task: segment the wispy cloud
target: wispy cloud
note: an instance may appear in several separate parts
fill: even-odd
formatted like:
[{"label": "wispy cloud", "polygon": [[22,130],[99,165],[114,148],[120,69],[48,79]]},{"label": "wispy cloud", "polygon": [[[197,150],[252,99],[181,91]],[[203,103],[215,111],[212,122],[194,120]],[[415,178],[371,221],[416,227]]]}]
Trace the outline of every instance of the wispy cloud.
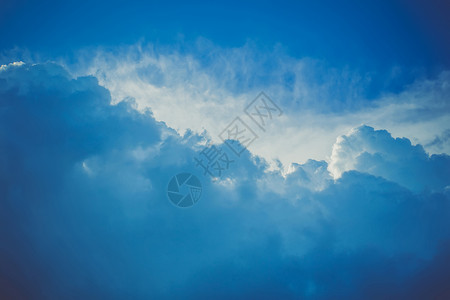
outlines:
[{"label": "wispy cloud", "polygon": [[235,116],[243,114],[243,109],[262,90],[271,96],[286,112],[263,136],[252,145],[251,151],[269,160],[278,159],[286,166],[293,162],[304,162],[309,158],[329,160],[332,146],[337,137],[348,132],[351,128],[364,124],[387,129],[397,137],[407,137],[415,143],[422,143],[430,153],[450,152],[446,144],[438,148],[430,144],[431,140],[445,131],[450,123],[450,109],[448,105],[450,74],[444,71],[434,79],[419,79],[396,93],[390,92],[381,93],[374,99],[369,97],[367,90],[372,83],[371,74],[360,74],[357,70],[337,69],[310,58],[296,59],[285,54],[282,48],[275,48],[270,52],[259,50],[250,43],[242,47],[229,49],[220,48],[205,40],[199,40],[195,47],[182,51],[176,48],[157,48],[149,44],[139,44],[110,51],[106,49],[92,49],[79,53],[80,61],[68,67],[75,74],[90,74],[99,78],[99,83],[111,92],[113,104],[126,99],[135,99],[139,110],[151,109],[156,119],[162,121],[182,134],[189,130],[199,133],[206,133],[216,142],[220,142],[217,136]]}]

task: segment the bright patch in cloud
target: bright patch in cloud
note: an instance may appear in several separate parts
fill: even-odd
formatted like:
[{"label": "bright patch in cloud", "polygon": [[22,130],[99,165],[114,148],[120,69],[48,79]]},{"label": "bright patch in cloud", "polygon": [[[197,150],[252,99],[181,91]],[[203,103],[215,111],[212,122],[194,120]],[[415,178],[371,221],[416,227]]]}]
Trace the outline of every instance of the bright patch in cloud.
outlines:
[{"label": "bright patch in cloud", "polygon": [[[140,44],[122,48],[116,51],[92,50],[82,53],[78,64],[70,67],[76,74],[92,74],[98,78],[100,84],[110,90],[113,104],[131,98],[136,100],[139,111],[151,110],[156,120],[164,122],[182,135],[188,130],[200,134],[206,132],[215,143],[221,142],[217,135],[238,115],[251,125],[260,137],[250,148],[251,152],[265,158],[274,166],[274,159],[280,160],[286,168],[293,162],[305,162],[309,159],[330,160],[331,148],[337,137],[362,124],[389,130],[397,137],[407,137],[415,143],[422,143],[430,153],[450,153],[450,146],[445,134],[450,128],[450,108],[447,100],[450,95],[450,72],[442,72],[437,78],[430,80],[419,79],[399,92],[379,95],[376,99],[368,99],[365,91],[371,83],[370,75],[359,74],[355,71],[333,69],[319,61],[306,58],[297,59],[287,56],[280,48],[264,54],[249,43],[241,48],[224,49],[201,39],[196,48],[187,53],[168,49],[157,49],[151,45]],[[284,111],[283,116],[271,122],[266,132],[262,132],[250,119],[245,119],[244,109],[261,91],[266,92]]]}]

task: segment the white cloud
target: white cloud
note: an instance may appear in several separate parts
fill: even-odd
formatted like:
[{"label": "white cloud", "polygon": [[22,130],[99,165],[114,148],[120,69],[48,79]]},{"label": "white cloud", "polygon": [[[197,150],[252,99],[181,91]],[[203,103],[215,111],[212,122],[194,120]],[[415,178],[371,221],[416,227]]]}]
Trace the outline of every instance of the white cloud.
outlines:
[{"label": "white cloud", "polygon": [[433,155],[430,157],[425,151],[421,145],[412,145],[408,139],[404,138],[393,138],[390,133],[385,130],[375,130],[371,127],[366,126],[362,126],[352,130],[346,135],[340,136],[337,141],[333,146],[332,154],[329,169],[335,179],[340,178],[345,171],[356,170],[382,177],[402,185],[414,191],[421,191],[425,189],[429,189],[442,191],[448,183],[448,178],[450,178],[450,161],[447,156]]},{"label": "white cloud", "polygon": [[[418,80],[399,93],[382,95],[377,99],[369,101],[365,99],[362,92],[371,80],[370,76],[358,74],[347,69],[339,70],[328,67],[323,63],[308,58],[296,59],[288,56],[279,49],[274,49],[272,53],[262,53],[249,43],[241,48],[223,49],[203,40],[198,43],[197,48],[190,53],[167,49],[157,49],[151,45],[140,44],[110,51],[99,49],[80,54],[80,63],[69,67],[76,74],[91,74],[99,78],[99,83],[110,90],[114,104],[130,97],[135,99],[139,110],[143,111],[150,108],[156,120],[162,121],[182,135],[189,129],[196,133],[207,133],[214,142],[219,142],[218,134],[237,116],[241,116],[261,136],[249,148],[251,152],[265,158],[275,167],[274,159],[279,159],[286,168],[293,162],[305,162],[309,159],[330,160],[331,149],[337,137],[362,124],[389,130],[396,137],[407,137],[415,143],[426,145],[426,150],[432,153],[450,153],[450,144],[445,142],[437,146],[431,142],[450,128],[450,108],[447,100],[450,95],[450,72],[444,72],[432,80]],[[284,115],[272,122],[268,130],[263,132],[244,116],[243,110],[262,89],[284,110]]]},{"label": "white cloud", "polygon": [[3,71],[9,69],[7,68],[15,67],[19,66],[24,65],[24,62],[20,61],[16,62],[13,62],[8,64],[2,65],[0,65],[0,71]]}]

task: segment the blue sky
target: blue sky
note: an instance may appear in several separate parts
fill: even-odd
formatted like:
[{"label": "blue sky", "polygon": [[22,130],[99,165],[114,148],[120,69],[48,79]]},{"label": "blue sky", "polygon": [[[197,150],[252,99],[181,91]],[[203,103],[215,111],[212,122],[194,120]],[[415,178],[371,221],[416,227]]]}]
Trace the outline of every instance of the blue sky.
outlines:
[{"label": "blue sky", "polygon": [[6,1],[2,10],[1,49],[6,50],[16,46],[45,51],[49,56],[57,54],[68,54],[75,49],[97,45],[114,46],[124,44],[132,44],[141,39],[154,43],[171,44],[181,40],[191,42],[202,36],[221,46],[228,47],[240,46],[249,39],[256,41],[261,48],[269,48],[278,42],[285,47],[290,55],[297,57],[307,56],[327,60],[330,64],[340,66],[349,65],[353,68],[388,68],[397,65],[433,70],[449,66],[447,53],[449,42],[446,30],[449,24],[444,12],[449,6],[439,0],[425,3],[418,1],[379,1],[375,2],[345,1],[338,2],[321,0],[313,3],[309,1],[262,1],[205,3],[200,1],[188,2],[151,1],[144,3],[125,1],[96,1],[81,3],[77,1]]},{"label": "blue sky", "polygon": [[[450,69],[449,6],[443,1],[430,1],[361,1],[184,3],[166,2],[99,1],[87,3],[51,1],[3,1],[0,13],[0,298],[17,299],[449,299],[450,257]],[[168,201],[167,185],[174,174],[189,172],[200,178],[203,188],[201,198],[193,207],[180,209]],[[237,158],[219,136],[237,116],[259,136]],[[219,178],[211,178],[194,162],[206,145],[218,147],[235,160]],[[263,131],[243,111],[262,90],[283,111],[265,124]]]}]

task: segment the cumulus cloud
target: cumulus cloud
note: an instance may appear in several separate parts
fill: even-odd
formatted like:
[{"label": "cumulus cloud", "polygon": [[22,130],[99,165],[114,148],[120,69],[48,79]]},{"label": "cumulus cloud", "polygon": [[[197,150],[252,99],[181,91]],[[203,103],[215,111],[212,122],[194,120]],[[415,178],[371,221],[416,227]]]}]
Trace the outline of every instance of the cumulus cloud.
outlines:
[{"label": "cumulus cloud", "polygon": [[386,130],[376,130],[367,126],[361,126],[351,131],[348,135],[344,135],[338,138],[336,143],[334,144],[329,169],[335,178],[339,178],[343,172],[351,170],[356,170],[385,178],[398,183],[414,191],[420,191],[426,188],[434,190],[442,190],[450,184],[450,161],[448,155],[433,155],[429,156],[421,145],[412,145],[408,139],[404,138],[398,138],[394,139]]},{"label": "cumulus cloud", "polygon": [[[336,142],[331,162],[311,160],[294,164],[284,174],[269,168],[267,161],[246,150],[233,167],[216,183],[204,177],[193,161],[204,137],[192,132],[181,135],[155,118],[151,111],[137,111],[134,101],[129,100],[113,105],[109,90],[99,85],[95,77],[73,77],[61,66],[55,64],[11,65],[0,70],[0,196],[0,287],[5,298],[77,299],[82,298],[178,298],[339,299],[419,298],[429,291],[432,297],[450,295],[443,278],[448,278],[448,241],[450,237],[450,196],[448,188],[448,156],[429,157],[419,145],[413,146],[407,139],[394,139],[388,133],[363,126]],[[164,194],[169,178],[181,171],[193,172],[203,181],[203,196],[195,207],[185,210],[174,208]]]}]

